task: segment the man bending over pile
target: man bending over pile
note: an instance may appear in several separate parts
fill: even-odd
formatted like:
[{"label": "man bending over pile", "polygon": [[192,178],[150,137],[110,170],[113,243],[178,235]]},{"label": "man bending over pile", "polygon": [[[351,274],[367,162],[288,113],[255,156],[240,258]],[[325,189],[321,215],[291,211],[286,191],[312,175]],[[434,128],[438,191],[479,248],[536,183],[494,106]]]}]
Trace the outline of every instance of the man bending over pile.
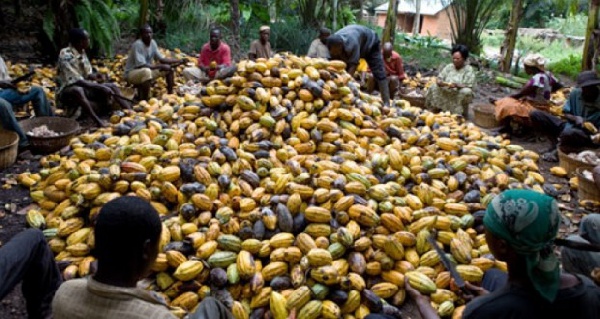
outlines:
[{"label": "man bending over pile", "polygon": [[331,60],[343,60],[347,65],[346,71],[350,74],[354,74],[361,58],[366,60],[381,91],[381,96],[385,105],[389,105],[390,101],[390,96],[389,87],[380,46],[380,41],[376,33],[372,30],[366,27],[358,25],[350,25],[341,29],[327,39],[327,45],[329,49]]}]

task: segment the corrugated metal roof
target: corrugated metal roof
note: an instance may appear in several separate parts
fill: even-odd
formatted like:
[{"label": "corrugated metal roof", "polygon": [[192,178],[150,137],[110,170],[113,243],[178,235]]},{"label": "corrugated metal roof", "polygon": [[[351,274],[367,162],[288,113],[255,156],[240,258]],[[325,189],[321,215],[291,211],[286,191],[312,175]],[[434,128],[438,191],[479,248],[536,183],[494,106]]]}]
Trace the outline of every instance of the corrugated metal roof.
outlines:
[{"label": "corrugated metal roof", "polygon": [[[450,0],[421,0],[421,15],[435,15],[444,9],[454,1]],[[410,13],[414,14],[416,10],[415,5],[416,0],[400,0],[397,12],[400,13]],[[389,1],[375,8],[375,13],[387,13]]]}]

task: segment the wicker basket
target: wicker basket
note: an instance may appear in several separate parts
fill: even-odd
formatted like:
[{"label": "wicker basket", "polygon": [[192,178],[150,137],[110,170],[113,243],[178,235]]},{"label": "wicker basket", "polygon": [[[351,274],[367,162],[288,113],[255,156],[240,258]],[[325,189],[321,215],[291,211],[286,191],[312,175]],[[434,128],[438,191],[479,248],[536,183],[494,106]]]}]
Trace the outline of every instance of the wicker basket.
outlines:
[{"label": "wicker basket", "polygon": [[19,137],[17,133],[11,131],[0,129],[0,169],[2,169],[12,165],[16,160],[18,152],[18,147]]},{"label": "wicker basket", "polygon": [[475,124],[483,128],[495,128],[499,126],[499,124],[495,116],[495,105],[487,103],[488,104],[475,104],[473,107],[474,116],[473,121]]},{"label": "wicker basket", "polygon": [[595,165],[581,161],[571,157],[567,154],[563,152],[558,147],[559,166],[564,168],[570,176],[572,174],[579,168],[591,170],[595,167]]},{"label": "wicker basket", "polygon": [[401,93],[399,93],[400,98],[409,102],[411,106],[414,106],[422,108],[425,106],[425,96],[412,96],[407,94]]},{"label": "wicker basket", "polygon": [[600,188],[597,187],[594,181],[586,178],[583,174],[583,172],[588,169],[582,168],[577,168],[576,171],[576,175],[578,179],[578,200],[589,200],[600,201]]},{"label": "wicker basket", "polygon": [[45,124],[49,129],[60,134],[55,137],[36,137],[28,135],[31,152],[43,154],[51,153],[59,150],[68,144],[70,140],[79,130],[79,124],[73,119],[62,117],[36,117],[20,122],[21,127],[26,134],[35,128]]}]

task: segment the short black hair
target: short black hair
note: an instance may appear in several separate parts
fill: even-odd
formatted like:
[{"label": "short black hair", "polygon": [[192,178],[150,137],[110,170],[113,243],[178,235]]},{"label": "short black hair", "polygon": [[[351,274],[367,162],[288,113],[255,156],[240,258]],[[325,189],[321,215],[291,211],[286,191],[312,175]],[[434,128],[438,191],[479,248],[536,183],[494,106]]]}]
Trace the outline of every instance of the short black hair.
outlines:
[{"label": "short black hair", "polygon": [[331,34],[331,30],[327,28],[323,27],[321,29],[320,27],[319,34]]},{"label": "short black hair", "polygon": [[95,245],[93,253],[98,259],[110,263],[120,260],[129,260],[140,255],[143,250],[146,240],[157,244],[162,230],[162,224],[157,212],[150,203],[138,197],[130,196],[123,196],[115,199],[109,202],[102,207],[98,215],[95,226]]},{"label": "short black hair", "polygon": [[463,58],[464,59],[466,60],[469,56],[469,50],[467,46],[461,44],[457,44],[453,46],[451,50],[451,54],[453,54],[457,52],[459,52]]},{"label": "short black hair", "polygon": [[139,31],[140,35],[145,29],[149,29],[152,30],[152,27],[148,24],[147,23],[145,24],[144,25],[140,27]]},{"label": "short black hair", "polygon": [[341,36],[334,34],[327,38],[327,46],[330,47],[334,46],[335,45],[343,45],[343,40]]},{"label": "short black hair", "polygon": [[86,30],[82,28],[74,28],[70,30],[68,35],[70,44],[75,45],[79,43],[84,40],[88,36]]}]

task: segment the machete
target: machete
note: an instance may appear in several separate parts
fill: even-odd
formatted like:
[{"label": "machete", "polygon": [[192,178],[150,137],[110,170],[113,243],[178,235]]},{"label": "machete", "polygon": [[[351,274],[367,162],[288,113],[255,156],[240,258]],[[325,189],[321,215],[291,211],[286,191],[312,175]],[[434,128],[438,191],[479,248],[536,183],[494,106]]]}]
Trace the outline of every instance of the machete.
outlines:
[{"label": "machete", "polygon": [[427,239],[430,244],[439,256],[442,264],[449,271],[451,276],[454,280],[456,285],[467,295],[472,295],[472,292],[467,288],[464,280],[457,271],[455,266],[449,259],[446,255],[444,251],[438,246],[436,239],[437,235],[437,231],[433,230],[431,234]]}]

